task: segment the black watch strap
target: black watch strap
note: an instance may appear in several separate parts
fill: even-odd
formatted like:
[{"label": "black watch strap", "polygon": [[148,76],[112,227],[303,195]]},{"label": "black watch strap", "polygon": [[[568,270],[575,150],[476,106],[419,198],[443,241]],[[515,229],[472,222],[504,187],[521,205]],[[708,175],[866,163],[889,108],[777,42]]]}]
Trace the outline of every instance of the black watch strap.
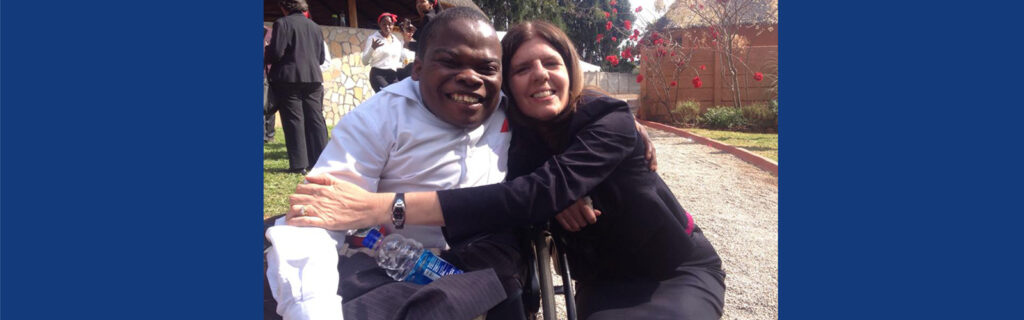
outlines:
[{"label": "black watch strap", "polygon": [[398,192],[396,195],[393,202],[392,213],[392,220],[395,229],[403,229],[405,222],[405,206],[404,193]]}]

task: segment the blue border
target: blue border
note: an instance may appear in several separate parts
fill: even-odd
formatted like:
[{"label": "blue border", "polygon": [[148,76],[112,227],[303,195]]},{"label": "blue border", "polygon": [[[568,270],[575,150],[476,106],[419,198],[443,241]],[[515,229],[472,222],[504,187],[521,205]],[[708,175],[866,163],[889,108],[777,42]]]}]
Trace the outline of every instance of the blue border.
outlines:
[{"label": "blue border", "polygon": [[1021,314],[1018,304],[1022,282],[1019,244],[1020,208],[1014,201],[1020,198],[1021,162],[1014,154],[1020,145],[1021,99],[1013,95],[1021,90],[1021,70],[1013,44],[1020,36],[1012,22],[1020,20],[1018,11],[1009,7],[967,3],[867,1],[853,2],[786,2],[780,2],[780,267],[780,319],[845,319],[908,318],[989,319]]},{"label": "blue border", "polygon": [[243,1],[169,2],[4,1],[1,13],[2,51],[2,127],[2,220],[0,233],[2,282],[0,319],[130,318],[135,319],[253,319],[262,317],[261,221],[262,209],[261,85],[262,2]]}]

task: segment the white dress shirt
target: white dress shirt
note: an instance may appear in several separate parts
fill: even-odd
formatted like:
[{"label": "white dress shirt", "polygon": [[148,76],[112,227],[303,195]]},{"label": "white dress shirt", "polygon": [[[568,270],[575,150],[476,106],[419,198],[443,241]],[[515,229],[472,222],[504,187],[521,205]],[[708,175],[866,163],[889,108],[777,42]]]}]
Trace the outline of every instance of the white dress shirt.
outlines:
[{"label": "white dress shirt", "polygon": [[[330,174],[375,192],[399,192],[428,191],[484,185],[503,182],[507,169],[507,154],[511,133],[503,130],[506,117],[501,106],[480,126],[472,129],[461,129],[439,119],[425,107],[420,96],[419,82],[406,78],[398,83],[388,86],[345,115],[333,129],[332,137],[310,175]],[[337,295],[338,275],[337,271],[338,253],[344,240],[344,233],[315,228],[302,228],[282,225],[283,219],[277,225],[268,229],[266,235],[273,245],[267,253],[268,267],[267,274],[273,295],[278,304],[277,312],[287,319],[341,319],[341,297]],[[403,230],[393,230],[392,225],[384,225],[388,232],[399,233],[418,240],[428,248],[447,248],[440,227],[406,225]]]},{"label": "white dress shirt", "polygon": [[[410,55],[411,51],[404,48],[404,44],[399,35],[393,32],[386,38],[381,35],[379,30],[369,36],[366,41],[362,55],[362,63],[375,68],[396,70],[404,67],[406,60],[411,60]],[[373,42],[378,39],[383,40],[384,44],[376,49],[373,48]]]}]

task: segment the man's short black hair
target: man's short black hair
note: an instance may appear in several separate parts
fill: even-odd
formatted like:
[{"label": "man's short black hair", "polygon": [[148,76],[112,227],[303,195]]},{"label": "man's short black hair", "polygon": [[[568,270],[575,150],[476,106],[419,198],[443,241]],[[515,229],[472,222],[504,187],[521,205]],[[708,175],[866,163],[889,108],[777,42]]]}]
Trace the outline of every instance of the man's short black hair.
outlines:
[{"label": "man's short black hair", "polygon": [[481,21],[491,25],[492,23],[486,15],[475,9],[467,7],[453,7],[445,10],[432,19],[423,27],[422,36],[416,50],[416,59],[418,60],[424,57],[432,38],[439,35],[433,29],[440,29],[440,26],[445,26],[457,20],[466,19],[472,21]]}]

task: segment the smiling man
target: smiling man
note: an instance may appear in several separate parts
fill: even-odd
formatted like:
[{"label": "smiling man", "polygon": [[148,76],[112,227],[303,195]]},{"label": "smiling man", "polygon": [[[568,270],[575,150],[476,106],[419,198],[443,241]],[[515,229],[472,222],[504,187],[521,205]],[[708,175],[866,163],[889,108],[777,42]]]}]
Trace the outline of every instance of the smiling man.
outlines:
[{"label": "smiling man", "polygon": [[[411,192],[469,187],[501,182],[505,178],[510,134],[505,126],[504,99],[501,94],[501,48],[495,31],[483,14],[469,8],[455,8],[444,11],[424,27],[425,45],[418,48],[411,77],[386,87],[343,117],[333,130],[333,137],[308,177],[315,184],[318,176],[329,175],[352,182],[369,191],[386,192]],[[344,301],[344,315],[362,319],[393,318],[469,318],[491,310],[487,319],[524,318],[517,271],[520,264],[518,234],[513,232],[486,235],[473,239],[446,239],[440,227],[404,225],[400,218],[383,227],[386,233],[398,233],[418,240],[427,248],[443,250],[452,248],[441,256],[465,271],[479,271],[449,276],[427,286],[391,281],[367,254],[350,252],[339,257],[345,234],[318,228],[302,228],[284,225],[283,220],[267,230],[266,235],[272,244],[267,254],[267,275],[274,298],[278,303],[277,312],[287,319],[340,318]],[[437,299],[447,303],[438,306]]]}]

